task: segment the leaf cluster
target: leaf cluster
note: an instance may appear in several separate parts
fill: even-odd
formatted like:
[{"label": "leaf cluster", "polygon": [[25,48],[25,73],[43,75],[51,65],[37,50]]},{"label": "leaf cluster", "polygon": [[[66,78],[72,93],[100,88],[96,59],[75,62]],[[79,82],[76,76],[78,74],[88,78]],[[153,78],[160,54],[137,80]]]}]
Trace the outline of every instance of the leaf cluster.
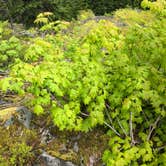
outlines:
[{"label": "leaf cluster", "polygon": [[[29,107],[33,108],[37,115],[43,114],[51,116],[55,125],[64,130],[88,131],[99,125],[106,125],[109,129],[108,134],[111,138],[108,149],[104,152],[103,159],[108,166],[117,165],[153,165],[164,164],[165,158],[165,143],[166,139],[165,132],[166,116],[165,112],[166,104],[166,58],[165,45],[166,38],[165,33],[166,25],[163,13],[160,15],[152,10],[140,12],[127,9],[115,13],[117,17],[124,20],[129,25],[125,31],[107,20],[96,21],[92,20],[82,24],[78,21],[70,24],[69,29],[66,33],[62,31],[57,32],[56,35],[46,35],[45,38],[38,37],[30,40],[26,46],[23,55],[14,62],[11,69],[9,77],[0,81],[0,86],[3,91],[11,90],[21,95],[31,95],[29,102]],[[134,14],[133,18],[126,15],[126,10]],[[148,21],[146,14],[148,18],[154,19],[152,21]]]}]

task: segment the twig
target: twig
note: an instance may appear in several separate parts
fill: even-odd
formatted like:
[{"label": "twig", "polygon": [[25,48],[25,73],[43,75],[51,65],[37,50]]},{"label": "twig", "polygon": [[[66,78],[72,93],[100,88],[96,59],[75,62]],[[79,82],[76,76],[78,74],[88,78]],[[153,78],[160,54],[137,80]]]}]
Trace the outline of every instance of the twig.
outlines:
[{"label": "twig", "polygon": [[[107,125],[108,127],[111,128],[117,135],[120,136],[120,134],[115,129],[114,125],[113,125],[113,122],[106,108],[106,114],[107,114],[109,120],[112,126],[111,126],[107,123],[108,125]],[[108,126],[109,125],[109,126]],[[118,133],[118,134],[117,133]],[[118,134],[119,134],[119,135]]]},{"label": "twig", "polygon": [[131,146],[135,145],[134,137],[133,132],[132,119],[132,112],[130,112],[130,123],[129,121],[130,127],[130,132],[131,142]]},{"label": "twig", "polygon": [[166,145],[162,145],[164,146],[157,147],[155,148],[159,151],[160,151],[165,148],[166,148]]},{"label": "twig", "polygon": [[79,113],[82,115],[88,117],[89,115],[85,113],[81,112]]},{"label": "twig", "polygon": [[[114,133],[120,137],[121,137],[120,133],[117,132],[116,129],[106,122],[104,120],[104,124],[111,129]],[[79,113],[84,116],[89,117],[89,115],[85,113],[81,112]]]},{"label": "twig", "polygon": [[126,137],[128,136],[128,135],[124,128],[120,122],[118,118],[117,117],[117,121],[119,125]]},{"label": "twig", "polygon": [[158,117],[154,123],[155,124],[151,124],[150,127],[152,127],[148,135],[147,140],[148,142],[150,140],[152,133],[156,127],[158,123],[161,118],[161,116],[158,116]]},{"label": "twig", "polygon": [[120,137],[121,137],[120,133],[117,132],[115,128],[110,125],[106,122],[104,120],[104,124],[111,129],[114,133]]},{"label": "twig", "polygon": [[[106,113],[111,124],[113,123],[113,122],[107,110],[108,109],[105,109]],[[111,107],[107,104],[106,103],[106,107],[110,108]]]}]

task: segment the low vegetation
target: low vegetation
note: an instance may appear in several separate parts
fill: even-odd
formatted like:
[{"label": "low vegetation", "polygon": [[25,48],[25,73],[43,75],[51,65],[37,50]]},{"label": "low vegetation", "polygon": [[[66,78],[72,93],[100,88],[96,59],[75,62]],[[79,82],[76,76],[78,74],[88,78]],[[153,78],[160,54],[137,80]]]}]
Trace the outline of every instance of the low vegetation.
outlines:
[{"label": "low vegetation", "polygon": [[[104,16],[111,19],[97,19],[92,12],[86,11],[82,11],[76,20],[70,22],[62,21],[52,21],[53,14],[49,12],[41,13],[34,22],[39,27],[28,32],[34,32],[37,36],[22,36],[14,35],[7,22],[0,22],[0,65],[1,71],[8,71],[8,76],[0,78],[0,83],[1,93],[7,93],[11,92],[21,97],[26,99],[25,105],[37,115],[48,117],[52,120],[53,124],[61,130],[88,132],[99,126],[105,130],[110,138],[108,142],[108,147],[104,152],[102,156],[103,162],[109,166],[126,166],[131,165],[135,166],[139,165],[143,166],[150,165],[165,165],[166,157],[166,74],[166,4],[165,0],[159,0],[155,2],[151,2],[147,0],[143,0],[141,10],[131,9],[130,8],[118,10],[111,16]],[[9,147],[11,153],[9,157],[10,165],[24,164],[26,160],[34,157],[31,151],[31,146],[18,142]],[[6,157],[4,152],[0,152],[0,161],[6,163]],[[0,142],[0,146],[5,147],[4,143]],[[19,150],[15,150],[16,146]]]}]

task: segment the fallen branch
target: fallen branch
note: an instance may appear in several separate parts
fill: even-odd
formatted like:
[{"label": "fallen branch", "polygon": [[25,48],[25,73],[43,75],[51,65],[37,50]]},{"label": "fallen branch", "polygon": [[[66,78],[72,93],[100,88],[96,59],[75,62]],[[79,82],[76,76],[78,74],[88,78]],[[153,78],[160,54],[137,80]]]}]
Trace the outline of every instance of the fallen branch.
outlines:
[{"label": "fallen branch", "polygon": [[[106,114],[111,124],[110,126],[108,123],[104,125],[107,125],[108,127],[115,131],[114,131],[117,135],[120,136],[120,134],[115,130],[115,127],[113,126],[113,121],[112,118],[110,117],[109,112],[107,111],[107,109],[105,109]],[[107,108],[110,108],[110,106],[107,103],[106,106]],[[109,125],[109,126],[108,125]],[[112,125],[112,126],[111,126]]]},{"label": "fallen branch", "polygon": [[104,124],[111,129],[114,133],[120,137],[121,137],[120,133],[117,132],[114,127],[113,127],[106,122],[104,120]]},{"label": "fallen branch", "polygon": [[166,145],[162,145],[164,146],[157,147],[155,148],[159,151],[160,151],[166,148]]},{"label": "fallen branch", "polygon": [[[155,124],[151,124],[150,127],[151,129],[149,133],[147,139],[147,141],[149,141],[153,132],[156,127],[158,123],[161,118],[161,116],[158,116],[158,117],[154,123]],[[151,127],[152,127],[153,128],[151,128]]]},{"label": "fallen branch", "polygon": [[[104,124],[111,129],[114,133],[120,137],[121,137],[120,133],[117,132],[116,129],[105,121],[104,120]],[[84,116],[89,117],[89,115],[85,113],[81,112],[79,113]]]},{"label": "fallen branch", "polygon": [[126,137],[128,136],[128,135],[124,128],[120,122],[118,118],[117,117],[117,121],[119,125]]},{"label": "fallen branch", "polygon": [[84,116],[89,117],[89,115],[85,113],[81,112],[79,113]]},{"label": "fallen branch", "polygon": [[131,146],[134,146],[136,142],[135,143],[133,131],[132,120],[132,112],[130,112],[130,122],[129,120],[130,128],[130,132],[131,142]]}]

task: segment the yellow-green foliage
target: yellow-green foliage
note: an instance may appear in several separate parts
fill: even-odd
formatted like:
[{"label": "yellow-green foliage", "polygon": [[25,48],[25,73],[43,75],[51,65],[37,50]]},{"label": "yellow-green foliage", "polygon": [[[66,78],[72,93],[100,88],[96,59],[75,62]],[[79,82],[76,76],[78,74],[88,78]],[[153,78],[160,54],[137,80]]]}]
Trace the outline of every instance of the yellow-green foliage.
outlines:
[{"label": "yellow-green foliage", "polygon": [[[108,166],[113,166],[143,165],[141,166],[150,165],[165,165],[166,157],[165,153],[166,148],[163,141],[165,142],[166,138],[164,135],[166,119],[165,118],[165,108],[166,102],[165,98],[166,92],[166,82],[165,78],[166,70],[166,52],[165,45],[166,37],[165,33],[166,27],[165,28],[166,22],[164,18],[164,6],[154,6],[160,4],[164,5],[164,1],[158,1],[153,3],[147,1],[143,1],[144,7],[150,7],[150,11],[146,11],[153,19],[148,21],[148,20],[144,19],[146,26],[140,26],[140,20],[142,20],[142,16],[137,13],[136,22],[130,20],[131,22],[131,28],[129,30],[126,35],[125,42],[125,47],[124,51],[130,56],[131,61],[138,65],[137,71],[135,71],[135,74],[140,72],[142,76],[139,76],[137,80],[137,85],[135,88],[135,92],[130,97],[131,90],[129,86],[125,91],[129,93],[122,103],[121,108],[115,107],[116,112],[110,112],[111,116],[115,121],[114,117],[118,116],[116,120],[118,120],[119,126],[119,130],[123,130],[123,134],[122,138],[115,136],[114,139],[111,131],[107,132],[111,137],[109,144],[110,148],[106,150],[103,156],[103,160],[105,161]],[[131,123],[131,112],[135,114],[132,118],[132,123],[135,127],[131,133]],[[132,138],[132,132],[135,134],[138,128],[139,132],[137,136],[135,135],[134,134]],[[133,16],[133,18],[131,18],[135,20],[135,15],[130,15],[129,18]],[[149,78],[147,82],[143,79],[146,77]],[[140,93],[136,90],[140,89],[140,87],[142,92]],[[123,18],[127,19],[128,18],[127,14]],[[121,85],[126,85],[121,80]],[[142,119],[141,117],[143,113],[145,117]],[[149,118],[144,121],[142,120],[146,117]],[[154,131],[154,135],[151,133],[150,135],[150,131]],[[136,115],[139,111],[142,114]],[[127,80],[129,75],[125,79],[125,83]],[[151,114],[154,109],[155,114]],[[124,12],[120,13],[120,18],[123,13]],[[119,113],[119,109],[123,110]],[[128,121],[124,121],[127,117]],[[113,99],[111,103],[115,102]],[[117,89],[119,90],[120,84]],[[141,88],[141,84],[144,86]],[[164,95],[164,98],[160,97]],[[158,119],[160,122],[158,125]],[[112,125],[115,124],[113,121]],[[132,81],[127,83],[132,83]],[[154,116],[156,116],[153,121]],[[145,132],[146,128],[148,130]],[[131,70],[134,71],[134,68]],[[149,73],[146,72],[149,70]],[[144,67],[142,68],[142,64]],[[141,81],[142,83],[138,83]],[[149,105],[145,105],[148,103]],[[153,126],[152,128],[149,126]],[[141,132],[141,128],[143,129]]]},{"label": "yellow-green foliage", "polygon": [[8,129],[1,127],[0,128],[0,133],[1,137],[0,142],[0,165],[3,166],[14,166],[18,165],[22,166],[30,164],[34,157],[34,154],[32,150],[32,146],[34,142],[37,138],[35,132],[27,129],[24,129],[21,127],[15,125],[13,126],[8,128]]},{"label": "yellow-green foliage", "polygon": [[[81,29],[75,32],[72,37],[63,41],[63,37],[54,41],[63,44],[67,51],[59,50],[64,48],[55,49],[50,37],[43,39],[35,39],[34,43],[30,45],[25,54],[25,62],[19,61],[13,68],[11,74],[12,80],[10,80],[10,85],[6,89],[10,88],[22,94],[31,93],[34,97],[32,101],[36,113],[43,113],[42,108],[47,107],[51,104],[50,110],[55,124],[61,129],[78,130],[88,131],[90,128],[103,123],[104,115],[104,100],[107,94],[103,88],[106,80],[104,73],[104,68],[101,63],[106,51],[110,52],[121,47],[123,42],[123,36],[119,34],[118,28],[108,21],[100,21],[100,23],[96,23],[93,27],[87,24],[84,29],[87,29],[85,36],[79,36]],[[82,104],[85,105],[90,115],[86,119],[80,116]],[[30,86],[26,87],[25,92],[21,87],[26,80]],[[13,83],[16,82],[19,76],[19,83],[16,87]],[[31,65],[27,64],[30,62],[38,62]],[[55,96],[55,100],[51,100],[51,96]],[[68,100],[63,100],[65,95]],[[44,87],[41,91],[40,87]]]},{"label": "yellow-green foliage", "polygon": [[143,0],[141,4],[142,7],[146,9],[146,8],[150,8],[151,11],[156,14],[163,17],[166,17],[166,1],[164,0],[157,0],[154,2],[149,1],[147,0]]},{"label": "yellow-green foliage", "polygon": [[38,14],[38,15],[35,21],[34,22],[34,23],[39,24],[48,24],[51,20],[51,16],[54,14],[50,12],[46,12],[42,13]]},{"label": "yellow-green foliage", "polygon": [[41,39],[42,38],[36,38],[30,42],[32,43],[30,44],[28,49],[25,51],[24,60],[31,62],[42,61],[44,59],[46,61],[52,61],[54,59],[58,58],[59,55],[57,54],[58,50],[55,46],[50,43],[46,41]]},{"label": "yellow-green foliage", "polygon": [[123,22],[130,26],[132,26],[136,24],[138,24],[142,25],[142,26],[153,22],[155,18],[155,15],[154,14],[149,12],[150,11],[144,11],[137,9],[134,10],[129,8],[127,9],[121,9],[116,11],[115,14],[115,19],[120,22]]},{"label": "yellow-green foliage", "polygon": [[9,27],[9,25],[7,21],[3,22],[0,21],[0,40],[4,39],[8,39],[12,34],[12,31]]},{"label": "yellow-green foliage", "polygon": [[29,146],[24,143],[15,143],[10,150],[11,156],[9,160],[11,160],[8,162],[12,165],[15,165],[20,164],[18,165],[23,166],[30,161],[28,160],[30,159],[34,156],[33,155],[32,151],[31,153],[32,147]]},{"label": "yellow-green foliage", "polygon": [[69,22],[65,21],[53,21],[52,19],[53,13],[49,12],[43,12],[45,13],[41,13],[39,14],[34,22],[36,24],[40,26],[40,31],[45,32],[45,31],[47,32],[51,31],[49,32],[57,32],[63,29],[65,29],[69,26]]},{"label": "yellow-green foliage", "polygon": [[81,21],[84,20],[88,19],[89,18],[93,18],[95,16],[93,12],[90,10],[82,10],[81,12],[80,10],[78,17],[77,15],[77,19]]},{"label": "yellow-green foliage", "polygon": [[[165,44],[166,38],[165,33],[166,25],[164,15],[154,12],[150,6],[150,11],[134,11],[130,9],[120,10],[115,13],[115,19],[121,20],[131,26],[125,26],[127,29],[124,34],[121,29],[114,24],[107,20],[95,21],[89,21],[82,25],[80,21],[72,23],[66,31],[60,31],[53,35],[46,35],[45,38],[37,38],[33,39],[28,43],[24,54],[13,63],[9,77],[2,80],[0,85],[2,90],[6,91],[10,90],[22,95],[31,95],[29,103],[31,107],[37,115],[47,113],[52,117],[54,124],[62,130],[88,131],[99,125],[105,125],[110,129],[108,133],[111,138],[108,148],[103,156],[103,160],[109,166],[124,165],[151,165],[164,164],[165,159],[166,121],[166,116],[165,112],[166,104],[166,65],[165,67],[166,55]],[[163,9],[159,8],[162,14]]]},{"label": "yellow-green foliage", "polygon": [[21,44],[19,39],[13,36],[8,39],[4,40],[0,40],[0,69],[2,68],[6,68],[6,70],[8,66],[9,68],[9,64],[12,64],[16,58],[18,58],[20,54],[20,52],[22,48]]}]

